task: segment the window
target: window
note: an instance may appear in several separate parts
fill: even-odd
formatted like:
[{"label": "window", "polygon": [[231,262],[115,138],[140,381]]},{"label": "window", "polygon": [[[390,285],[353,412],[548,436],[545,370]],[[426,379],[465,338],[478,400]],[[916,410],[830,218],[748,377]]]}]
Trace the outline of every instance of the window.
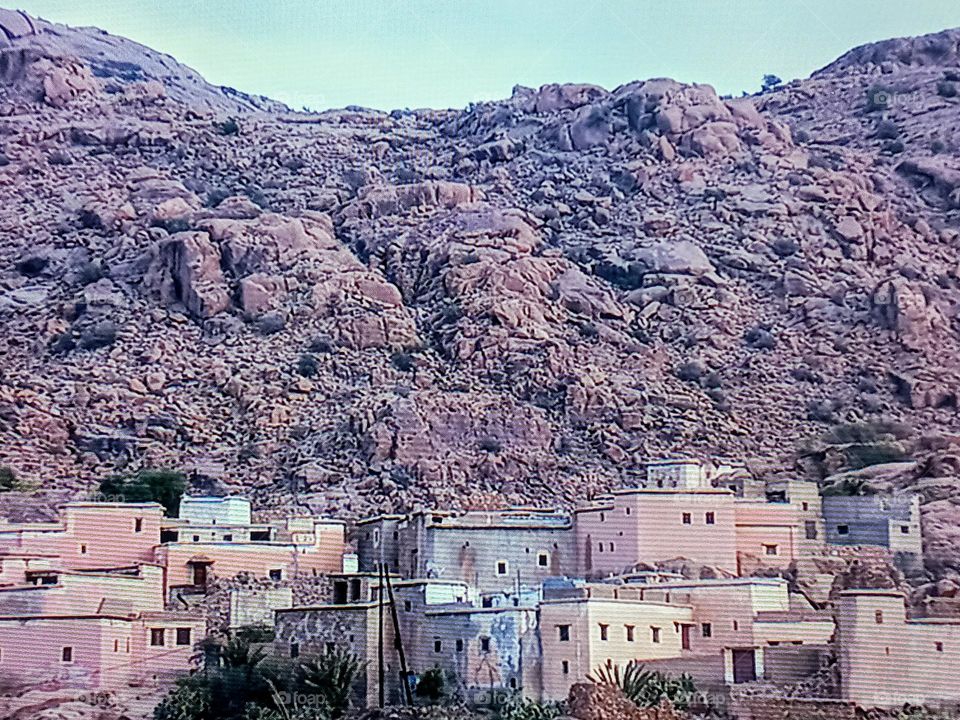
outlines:
[{"label": "window", "polygon": [[125,640],[125,652],[128,653],[130,652],[130,642],[129,638]]},{"label": "window", "polygon": [[609,626],[606,624],[599,624],[600,636],[600,641],[608,641],[608,634]]},{"label": "window", "polygon": [[635,628],[633,625],[625,625],[626,639],[627,642],[634,642],[635,640],[634,634]]},{"label": "window", "polygon": [[61,662],[66,663],[73,663],[73,646],[63,646],[61,652]]},{"label": "window", "polygon": [[631,509],[630,507],[626,507],[625,509],[625,513],[626,515],[630,515],[631,513]]},{"label": "window", "polygon": [[231,542],[233,539],[233,535],[231,534],[225,534],[222,539],[226,542]]},{"label": "window", "polygon": [[490,637],[480,637],[480,648],[481,652],[486,653],[490,652]]},{"label": "window", "polygon": [[136,518],[134,522],[134,532],[138,533],[142,532],[143,524],[143,518]]},{"label": "window", "polygon": [[493,608],[493,598],[489,596],[484,596],[481,602],[483,608]]},{"label": "window", "polygon": [[900,525],[900,530],[902,534],[909,534],[910,530],[909,526],[907,525]]},{"label": "window", "polygon": [[808,511],[809,507],[809,506],[808,502],[804,501],[801,505],[802,505],[802,509],[804,512]]},{"label": "window", "polygon": [[605,521],[605,513],[600,512],[600,521],[603,522]]},{"label": "window", "polygon": [[460,653],[463,652],[464,648],[464,641],[461,639],[457,639],[455,644],[456,650],[456,652]]},{"label": "window", "polygon": [[701,636],[704,638],[708,638],[712,637],[712,623],[701,623]]},{"label": "window", "polygon": [[711,525],[715,524],[715,512],[707,512],[705,515],[705,522],[707,525]]},{"label": "window", "polygon": [[734,631],[738,631],[739,629],[739,623],[737,620],[733,620],[732,625]]},{"label": "window", "polygon": [[849,535],[849,526],[845,524],[837,525],[837,535]]},{"label": "window", "polygon": [[80,547],[80,553],[83,554],[87,554],[87,545],[85,544],[81,544]]},{"label": "window", "polygon": [[539,552],[537,558],[537,563],[539,567],[545,568],[549,566],[549,556],[547,552]]},{"label": "window", "polygon": [[816,521],[808,521],[810,520],[804,522],[805,532],[805,538],[809,540],[817,539],[818,535],[817,529],[817,525]]},{"label": "window", "polygon": [[562,674],[567,675],[569,674],[569,663],[567,660],[563,660],[561,664]]},{"label": "window", "polygon": [[601,541],[598,545],[599,551],[600,552],[602,553],[604,548],[604,546],[602,542]]},{"label": "window", "polygon": [[938,652],[943,652],[944,650],[944,646],[943,642],[939,641],[935,642],[935,650]]},{"label": "window", "polygon": [[150,632],[150,646],[165,646],[165,632],[163,628],[153,628]]},{"label": "window", "polygon": [[770,556],[778,556],[778,546],[775,544],[764,544],[764,549],[765,555]]},{"label": "window", "polygon": [[516,678],[510,678],[509,683],[510,688],[512,689],[516,689],[517,685],[517,683]]},{"label": "window", "polygon": [[558,625],[558,636],[560,642],[570,642],[570,625]]},{"label": "window", "polygon": [[682,514],[682,524],[688,525],[692,524],[692,517],[691,513],[686,513],[686,512]]},{"label": "window", "polygon": [[496,572],[498,576],[504,576],[508,574],[509,570],[509,566],[507,561],[503,560],[498,560],[496,564]]},{"label": "window", "polygon": [[876,610],[875,613],[875,623],[878,624],[883,624],[883,611],[881,610]]},{"label": "window", "polygon": [[191,628],[176,628],[176,645],[180,646],[189,645],[191,644]]},{"label": "window", "polygon": [[441,653],[442,651],[442,641],[440,640],[435,640],[434,643],[434,652],[437,653]]},{"label": "window", "polygon": [[650,627],[651,633],[651,639],[652,643],[657,644],[661,643],[661,627],[652,626]]},{"label": "window", "polygon": [[290,657],[295,658],[299,657],[300,652],[300,648],[298,643],[290,643]]},{"label": "window", "polygon": [[404,600],[404,611],[408,613],[412,611],[412,601],[408,600]]},{"label": "window", "polygon": [[199,542],[200,540],[200,536],[198,535],[193,535],[193,542]]},{"label": "window", "polygon": [[278,581],[282,579],[282,569],[270,569],[268,575],[269,573],[269,579],[274,581]]},{"label": "window", "polygon": [[114,653],[119,652],[119,640],[115,638],[113,645],[113,649]]}]

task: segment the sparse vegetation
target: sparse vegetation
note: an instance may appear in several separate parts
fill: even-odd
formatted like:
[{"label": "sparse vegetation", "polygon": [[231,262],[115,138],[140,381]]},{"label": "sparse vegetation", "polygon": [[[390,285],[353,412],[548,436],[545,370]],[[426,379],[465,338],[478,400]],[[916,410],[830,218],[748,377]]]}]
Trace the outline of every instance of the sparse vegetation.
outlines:
[{"label": "sparse vegetation", "polygon": [[942,80],[937,83],[937,94],[945,98],[955,98],[958,94],[957,86],[953,82],[946,80]]},{"label": "sparse vegetation", "polygon": [[762,92],[768,92],[782,85],[782,79],[774,74],[765,74],[762,79],[761,84],[761,88]]},{"label": "sparse vegetation", "polygon": [[657,671],[647,671],[641,663],[632,660],[622,668],[618,665],[608,665],[599,667],[587,677],[593,683],[612,685],[618,688],[639,707],[651,707],[659,704],[662,700],[666,700],[679,710],[686,710],[693,700],[696,690],[692,678],[686,674],[673,676]]},{"label": "sparse vegetation", "polygon": [[215,129],[222,135],[227,136],[240,135],[240,126],[235,118],[229,118],[226,120],[215,124]]},{"label": "sparse vegetation", "polygon": [[539,702],[524,698],[518,693],[509,698],[497,709],[496,720],[553,720],[565,714],[566,708],[564,703],[550,702]]},{"label": "sparse vegetation", "polygon": [[177,517],[180,499],[186,488],[186,480],[182,474],[173,470],[157,469],[141,470],[130,478],[110,477],[101,481],[99,491],[102,498],[110,500],[121,500],[125,502],[156,502],[164,506],[166,514],[170,517]]},{"label": "sparse vegetation", "polygon": [[866,92],[866,101],[865,112],[870,113],[889,109],[892,105],[895,92],[891,87],[885,85],[875,84],[869,87]]},{"label": "sparse vegetation", "polygon": [[416,696],[432,704],[436,704],[445,698],[447,694],[447,679],[443,670],[437,666],[426,671],[421,674],[417,683],[415,692]]},{"label": "sparse vegetation", "polygon": [[413,356],[407,352],[398,351],[393,353],[391,356],[391,362],[394,367],[402,372],[409,372],[415,369],[416,366],[416,362]]},{"label": "sparse vegetation", "polygon": [[300,355],[297,365],[297,372],[304,377],[312,377],[316,376],[319,370],[319,363],[316,357],[309,353],[304,353]]},{"label": "sparse vegetation", "polygon": [[0,466],[0,493],[17,489],[17,479],[13,469],[8,466]]}]

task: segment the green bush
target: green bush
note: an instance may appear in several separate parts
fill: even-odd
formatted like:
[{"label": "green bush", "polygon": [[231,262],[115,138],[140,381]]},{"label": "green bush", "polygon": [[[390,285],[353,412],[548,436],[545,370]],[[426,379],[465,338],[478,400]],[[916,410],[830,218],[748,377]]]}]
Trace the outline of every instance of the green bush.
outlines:
[{"label": "green bush", "polygon": [[125,502],[156,502],[164,506],[167,517],[177,517],[180,500],[186,488],[186,481],[183,475],[176,471],[160,469],[142,470],[131,478],[110,477],[101,481],[99,491],[102,496],[108,499],[121,499]]},{"label": "green bush", "polygon": [[617,665],[602,666],[588,676],[589,680],[597,684],[614,686],[618,688],[639,707],[652,707],[658,705],[663,700],[667,700],[680,711],[687,709],[695,696],[696,690],[692,678],[686,674],[673,676],[657,671],[646,671],[643,665],[635,661],[631,661],[622,669]]},{"label": "green bush", "polygon": [[958,93],[957,87],[954,83],[947,80],[943,80],[937,83],[937,94],[946,98],[952,98],[957,97]]},{"label": "green bush", "polygon": [[435,704],[444,698],[446,693],[446,678],[442,669],[438,667],[434,667],[422,673],[417,683],[415,692],[418,697]]},{"label": "green bush", "polygon": [[0,492],[10,491],[16,489],[18,485],[16,476],[12,468],[8,466],[0,466]]},{"label": "green bush", "polygon": [[298,687],[304,692],[315,694],[321,698],[324,706],[330,708],[330,716],[335,719],[343,716],[344,712],[349,708],[353,684],[364,665],[355,655],[335,649],[328,651],[311,661],[300,665],[298,675]]},{"label": "green bush", "polygon": [[524,698],[518,693],[513,695],[497,709],[496,720],[553,720],[566,713],[565,703],[549,702],[539,702]]}]

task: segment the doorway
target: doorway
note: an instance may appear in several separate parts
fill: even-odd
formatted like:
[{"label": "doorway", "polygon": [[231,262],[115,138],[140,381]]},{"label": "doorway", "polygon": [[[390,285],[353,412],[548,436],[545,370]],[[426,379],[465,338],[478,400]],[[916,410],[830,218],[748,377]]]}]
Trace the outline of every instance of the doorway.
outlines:
[{"label": "doorway", "polygon": [[754,682],[757,678],[756,674],[755,653],[755,649],[732,649],[733,669],[733,679],[734,683]]}]

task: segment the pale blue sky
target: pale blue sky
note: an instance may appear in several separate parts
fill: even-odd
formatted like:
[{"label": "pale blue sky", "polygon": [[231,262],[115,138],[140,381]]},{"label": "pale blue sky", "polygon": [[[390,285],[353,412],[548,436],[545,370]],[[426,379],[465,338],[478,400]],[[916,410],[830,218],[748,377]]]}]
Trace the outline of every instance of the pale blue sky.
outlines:
[{"label": "pale blue sky", "polygon": [[661,76],[713,84],[723,94],[757,89],[763,73],[775,73],[785,80],[809,74],[853,46],[890,37],[928,33],[960,25],[960,2],[954,0],[509,0],[98,0],[6,0],[33,14],[72,25],[94,25],[170,54],[201,72],[212,82],[278,98],[296,107],[307,105],[317,109],[355,104],[386,109],[405,107],[462,107],[470,101],[506,97],[514,84],[537,86],[549,82],[593,82],[609,88],[630,80]]}]

